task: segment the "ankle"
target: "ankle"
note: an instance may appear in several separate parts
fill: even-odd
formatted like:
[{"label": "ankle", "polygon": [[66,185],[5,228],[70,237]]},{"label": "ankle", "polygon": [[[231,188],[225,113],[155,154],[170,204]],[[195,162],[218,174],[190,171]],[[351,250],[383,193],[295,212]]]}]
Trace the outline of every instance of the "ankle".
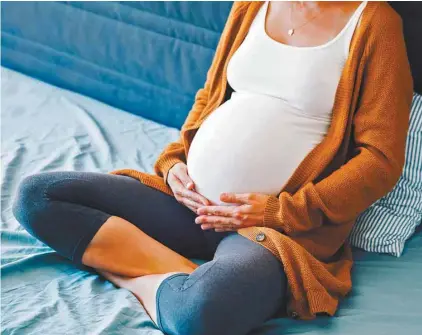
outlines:
[{"label": "ankle", "polygon": [[149,267],[150,270],[148,274],[162,274],[172,272],[179,272],[186,273],[190,274],[195,271],[195,269],[199,266],[194,263],[190,264],[191,263],[187,263],[185,264],[181,264],[176,266],[172,265],[170,266],[163,264],[156,264],[159,266],[152,267],[154,266]]}]

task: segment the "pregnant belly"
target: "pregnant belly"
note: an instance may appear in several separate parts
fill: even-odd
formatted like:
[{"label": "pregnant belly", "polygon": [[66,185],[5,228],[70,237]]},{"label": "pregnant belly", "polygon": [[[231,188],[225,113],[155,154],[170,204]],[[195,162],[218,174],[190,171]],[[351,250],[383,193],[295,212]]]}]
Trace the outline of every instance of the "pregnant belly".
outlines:
[{"label": "pregnant belly", "polygon": [[280,99],[267,96],[234,92],[230,99],[213,111],[206,119],[196,133],[189,149],[187,160],[188,173],[195,183],[197,191],[216,204],[225,205],[231,205],[221,201],[219,195],[223,192],[247,193],[252,192],[277,195],[299,164],[305,157],[322,139],[328,126],[327,120],[309,118],[303,113],[293,108]]}]

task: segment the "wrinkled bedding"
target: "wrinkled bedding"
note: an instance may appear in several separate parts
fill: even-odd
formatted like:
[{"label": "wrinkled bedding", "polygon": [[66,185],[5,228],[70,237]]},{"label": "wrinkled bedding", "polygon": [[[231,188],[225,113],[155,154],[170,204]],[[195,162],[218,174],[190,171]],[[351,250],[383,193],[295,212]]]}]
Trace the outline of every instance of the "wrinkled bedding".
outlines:
[{"label": "wrinkled bedding", "polygon": [[1,159],[2,168],[1,185],[2,195],[1,199],[2,285],[2,334],[150,334],[162,334],[151,322],[148,316],[130,292],[118,289],[95,274],[80,270],[25,232],[12,215],[11,208],[13,197],[19,182],[24,176],[39,172],[59,170],[76,170],[104,172],[119,168],[130,167],[150,172],[154,161],[167,142],[176,140],[179,131],[108,106],[92,99],[60,89],[2,67],[1,134],[2,138]]},{"label": "wrinkled bedding", "polygon": [[[1,162],[1,250],[2,254],[1,265],[2,275],[1,300],[2,334],[163,334],[153,324],[137,300],[129,291],[117,288],[86,267],[77,267],[25,232],[11,214],[11,205],[19,181],[26,175],[44,171],[63,170],[77,170],[106,172],[113,169],[129,167],[151,172],[154,161],[164,146],[178,137],[179,131],[122,111],[86,97],[60,89],[2,67],[1,135],[2,139]],[[355,264],[353,271],[354,287],[348,298],[343,301],[335,317],[320,317],[312,321],[302,321],[279,318],[270,320],[250,334],[265,334],[340,334],[344,335],[369,334],[373,335],[420,334],[422,327],[422,314],[420,306],[422,299],[422,233],[420,229],[407,244],[402,257],[398,258],[386,255],[371,254],[354,248]]]}]

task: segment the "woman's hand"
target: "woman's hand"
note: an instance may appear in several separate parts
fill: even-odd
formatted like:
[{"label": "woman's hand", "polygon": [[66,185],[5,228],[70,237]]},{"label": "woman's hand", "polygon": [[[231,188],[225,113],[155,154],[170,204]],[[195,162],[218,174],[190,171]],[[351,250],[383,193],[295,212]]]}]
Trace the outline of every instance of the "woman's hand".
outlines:
[{"label": "woman's hand", "polygon": [[168,171],[167,182],[172,190],[174,194],[177,201],[190,209],[197,214],[197,209],[202,206],[210,205],[211,203],[208,199],[198,193],[194,191],[194,184],[191,178],[189,177],[186,164],[181,162],[176,164]]},{"label": "woman's hand", "polygon": [[195,219],[195,223],[200,224],[202,229],[215,229],[216,232],[233,231],[246,227],[257,226],[262,226],[264,219],[264,210],[268,195],[259,193],[222,193],[220,196],[220,200],[228,203],[236,203],[240,205],[236,206],[203,206],[198,209],[199,216]]}]

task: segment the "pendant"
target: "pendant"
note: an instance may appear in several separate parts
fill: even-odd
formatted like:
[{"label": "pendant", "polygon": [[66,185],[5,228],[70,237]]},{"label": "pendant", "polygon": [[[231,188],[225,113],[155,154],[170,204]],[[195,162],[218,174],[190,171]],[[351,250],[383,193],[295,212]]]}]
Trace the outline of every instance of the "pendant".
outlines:
[{"label": "pendant", "polygon": [[291,37],[294,33],[294,29],[289,29],[288,32],[288,33]]}]

